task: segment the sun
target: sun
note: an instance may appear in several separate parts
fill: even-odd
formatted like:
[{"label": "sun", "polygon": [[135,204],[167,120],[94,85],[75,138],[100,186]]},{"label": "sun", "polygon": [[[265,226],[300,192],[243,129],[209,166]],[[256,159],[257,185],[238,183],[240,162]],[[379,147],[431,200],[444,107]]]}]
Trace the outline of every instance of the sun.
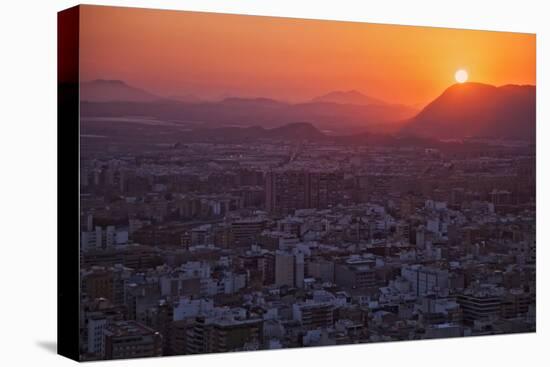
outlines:
[{"label": "sun", "polygon": [[463,83],[467,81],[468,79],[468,73],[467,71],[463,69],[460,69],[455,72],[455,80],[459,83]]}]

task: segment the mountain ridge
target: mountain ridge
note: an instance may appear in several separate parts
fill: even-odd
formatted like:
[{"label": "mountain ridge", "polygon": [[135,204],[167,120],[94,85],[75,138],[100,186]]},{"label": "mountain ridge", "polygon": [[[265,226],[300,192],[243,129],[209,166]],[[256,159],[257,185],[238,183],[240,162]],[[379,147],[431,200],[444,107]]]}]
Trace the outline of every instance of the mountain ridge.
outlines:
[{"label": "mountain ridge", "polygon": [[151,102],[163,99],[164,98],[139,88],[128,85],[127,83],[121,80],[97,79],[80,83],[80,99],[84,101],[95,102],[125,101],[140,102]]},{"label": "mountain ridge", "polygon": [[314,103],[319,102],[325,102],[343,104],[370,105],[387,105],[388,103],[379,99],[366,95],[356,90],[349,90],[347,91],[332,91],[320,96],[316,97],[310,101]]},{"label": "mountain ridge", "polygon": [[[406,106],[382,104],[368,105],[347,104],[320,101],[316,102],[310,101],[302,103],[289,103],[269,98],[259,97],[254,98],[234,97],[229,97],[219,101],[183,101],[172,98],[170,99],[147,95],[146,98],[131,98],[127,101],[122,100],[127,93],[120,96],[116,95],[117,100],[107,100],[113,93],[104,93],[102,98],[85,98],[91,94],[81,93],[81,112],[83,117],[107,117],[146,116],[173,121],[192,121],[214,126],[235,125],[244,126],[259,125],[267,128],[297,121],[315,121],[317,127],[326,130],[342,130],[351,129],[355,131],[362,131],[366,129],[385,130],[395,130],[394,122],[413,116],[418,111]],[[128,84],[121,84],[126,88]]]},{"label": "mountain ridge", "polygon": [[487,137],[522,140],[533,140],[535,136],[535,123],[536,85],[520,85],[508,84],[501,86],[472,82],[461,84],[454,84],[446,88],[444,92],[427,105],[415,116],[407,122],[401,131],[434,138],[444,138]]}]

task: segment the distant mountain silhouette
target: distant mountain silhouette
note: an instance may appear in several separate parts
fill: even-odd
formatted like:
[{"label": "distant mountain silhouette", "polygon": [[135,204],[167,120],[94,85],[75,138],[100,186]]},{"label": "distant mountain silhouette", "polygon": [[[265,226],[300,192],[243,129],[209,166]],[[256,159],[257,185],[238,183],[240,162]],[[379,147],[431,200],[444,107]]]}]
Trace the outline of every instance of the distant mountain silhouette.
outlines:
[{"label": "distant mountain silhouette", "polygon": [[312,100],[313,103],[326,103],[324,102],[333,103],[344,104],[367,105],[382,105],[386,104],[385,102],[380,100],[363,94],[355,90],[351,90],[349,91],[334,91],[321,96],[317,97]]},{"label": "distant mountain silhouette", "polygon": [[260,97],[254,98],[230,97],[223,99],[220,103],[225,104],[229,104],[238,106],[242,106],[246,107],[251,106],[253,107],[258,106],[278,107],[287,104],[273,99]]},{"label": "distant mountain silhouette", "polygon": [[81,139],[85,139],[88,144],[97,144],[98,149],[103,149],[105,143],[115,143],[121,146],[130,146],[135,148],[152,147],[158,149],[162,146],[172,149],[177,148],[185,149],[185,145],[191,143],[214,143],[225,144],[229,143],[244,144],[266,142],[318,142],[339,144],[346,147],[353,146],[408,147],[438,148],[443,151],[472,153],[477,150],[486,152],[487,146],[477,143],[470,143],[462,144],[451,142],[443,142],[428,138],[423,138],[409,135],[403,136],[389,134],[369,133],[330,135],[322,132],[310,123],[302,122],[291,123],[268,129],[260,126],[236,127],[218,127],[214,128],[202,127],[191,124],[181,124],[175,123],[167,124],[160,121],[156,125],[153,120],[137,121],[132,121],[132,118],[97,119],[91,118],[83,118],[80,125]]},{"label": "distant mountain silhouette", "polygon": [[311,124],[303,122],[284,124],[283,126],[267,129],[259,126],[243,127],[200,128],[197,128],[187,132],[183,138],[183,141],[204,141],[236,142],[255,141],[263,139],[272,139],[286,141],[300,141],[304,140],[313,141],[325,140],[326,136]]},{"label": "distant mountain silhouette", "polygon": [[312,141],[325,139],[326,135],[321,132],[310,123],[298,122],[284,125],[280,127],[275,128],[268,130],[269,137],[272,137],[290,140],[308,140]]},{"label": "distant mountain silhouette", "polygon": [[536,108],[536,86],[507,85],[499,87],[478,83],[465,83],[463,84],[455,84],[448,88],[437,98],[429,104],[416,116],[407,123],[402,131],[407,133],[434,138],[449,138],[482,137],[529,140],[534,140],[535,136]]},{"label": "distant mountain silhouette", "polygon": [[133,87],[120,80],[110,80],[98,79],[87,82],[80,83],[80,97],[81,101],[98,102],[111,102],[115,101],[136,102],[150,102],[162,99],[163,98],[144,90]]},{"label": "distant mountain silhouette", "polygon": [[202,102],[194,103],[172,100],[160,100],[144,102],[138,101],[94,102],[81,102],[81,114],[85,117],[112,117],[135,116],[148,116],[163,120],[201,123],[209,127],[234,126],[261,126],[265,128],[270,128],[298,121],[312,122],[319,129],[344,132],[361,131],[367,130],[389,132],[397,130],[402,125],[396,125],[394,121],[402,121],[413,116],[417,111],[406,106],[392,105],[368,105],[342,104],[330,102],[316,102],[292,104],[266,98],[240,98],[233,97],[215,102]]}]

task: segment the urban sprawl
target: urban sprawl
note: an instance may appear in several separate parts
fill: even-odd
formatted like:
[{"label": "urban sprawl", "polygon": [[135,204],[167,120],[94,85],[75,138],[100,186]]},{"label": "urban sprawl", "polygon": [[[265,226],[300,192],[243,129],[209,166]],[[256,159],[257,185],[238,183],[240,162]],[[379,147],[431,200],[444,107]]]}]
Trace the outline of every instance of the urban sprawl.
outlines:
[{"label": "urban sprawl", "polygon": [[80,164],[80,351],[82,360],[91,360],[270,349],[527,332],[535,330],[535,154],[533,146],[486,141],[465,144],[451,143],[432,148],[412,146],[347,146],[329,143],[269,141],[227,144],[194,143],[142,148],[87,149],[103,137],[88,137],[83,140]]}]

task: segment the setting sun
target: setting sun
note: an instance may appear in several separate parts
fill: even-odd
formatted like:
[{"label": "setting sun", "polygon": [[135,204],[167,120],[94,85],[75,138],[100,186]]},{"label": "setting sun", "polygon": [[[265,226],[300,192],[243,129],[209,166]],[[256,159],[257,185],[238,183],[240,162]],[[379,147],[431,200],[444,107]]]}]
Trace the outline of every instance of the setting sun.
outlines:
[{"label": "setting sun", "polygon": [[[194,94],[205,99],[218,99],[226,95],[243,96],[256,96],[302,102],[331,91],[356,90],[389,102],[411,105],[423,105],[431,101],[451,84],[456,83],[453,72],[463,68],[473,75],[467,79],[494,85],[517,84],[536,84],[535,55],[536,38],[530,34],[374,24],[266,17],[262,18],[194,12],[172,12],[164,10],[88,6],[82,13],[80,40],[80,80],[117,79],[163,96]],[[219,57],[221,43],[231,51]],[[151,24],[153,31],[143,33],[143,24]],[[283,61],[278,61],[281,55],[290,55]],[[192,58],[185,50],[193,50]],[[216,25],[205,29],[204,24]],[[380,72],[387,77],[379,78]]]},{"label": "setting sun", "polygon": [[459,83],[463,83],[467,81],[468,79],[468,75],[467,71],[463,69],[460,69],[456,71],[455,76],[455,80]]}]

